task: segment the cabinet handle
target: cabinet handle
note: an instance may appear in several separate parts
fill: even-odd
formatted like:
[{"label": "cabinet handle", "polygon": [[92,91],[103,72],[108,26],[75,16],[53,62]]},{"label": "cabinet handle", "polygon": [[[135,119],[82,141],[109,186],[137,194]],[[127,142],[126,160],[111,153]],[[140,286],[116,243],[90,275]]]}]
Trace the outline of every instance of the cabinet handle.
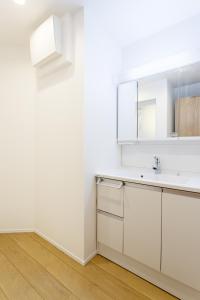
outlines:
[{"label": "cabinet handle", "polygon": [[111,184],[103,182],[104,181],[100,178],[98,178],[97,183],[97,185],[99,185],[112,188],[117,189],[121,189],[123,186],[123,182],[119,182],[121,183],[119,185],[115,184]]}]

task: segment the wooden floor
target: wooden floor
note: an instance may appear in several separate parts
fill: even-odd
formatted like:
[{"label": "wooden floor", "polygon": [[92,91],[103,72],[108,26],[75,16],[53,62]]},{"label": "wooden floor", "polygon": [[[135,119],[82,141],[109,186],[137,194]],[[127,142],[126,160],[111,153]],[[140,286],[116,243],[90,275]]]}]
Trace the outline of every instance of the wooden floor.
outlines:
[{"label": "wooden floor", "polygon": [[94,300],[103,299],[119,299],[126,300],[130,299],[143,300],[173,300],[175,298],[154,286],[131,273],[100,256],[96,256],[87,266],[83,267],[34,233],[26,234],[0,234],[0,299],[26,300],[49,299],[47,300],[78,299]]}]

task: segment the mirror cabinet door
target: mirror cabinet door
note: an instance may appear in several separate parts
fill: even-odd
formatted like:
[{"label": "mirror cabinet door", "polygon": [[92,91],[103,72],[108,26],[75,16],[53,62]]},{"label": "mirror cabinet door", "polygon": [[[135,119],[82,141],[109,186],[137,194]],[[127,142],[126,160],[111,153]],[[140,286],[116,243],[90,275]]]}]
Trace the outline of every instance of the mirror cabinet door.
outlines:
[{"label": "mirror cabinet door", "polygon": [[118,143],[125,143],[132,142],[137,140],[137,102],[138,92],[137,81],[130,81],[132,82],[123,83],[118,86],[118,139]]}]

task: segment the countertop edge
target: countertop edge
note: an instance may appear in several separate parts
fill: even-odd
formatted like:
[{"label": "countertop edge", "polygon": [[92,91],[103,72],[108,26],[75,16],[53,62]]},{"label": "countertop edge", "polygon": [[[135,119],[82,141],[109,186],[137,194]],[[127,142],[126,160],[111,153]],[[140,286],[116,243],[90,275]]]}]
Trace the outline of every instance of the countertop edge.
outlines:
[{"label": "countertop edge", "polygon": [[156,182],[152,181],[148,181],[144,179],[140,179],[132,178],[127,176],[113,175],[112,174],[110,175],[106,173],[96,173],[95,177],[99,178],[100,177],[107,179],[119,180],[122,181],[138,184],[144,185],[157,187],[169,189],[184,191],[189,192],[196,193],[200,194],[200,188],[193,187],[182,184],[177,184],[165,183],[160,181]]}]

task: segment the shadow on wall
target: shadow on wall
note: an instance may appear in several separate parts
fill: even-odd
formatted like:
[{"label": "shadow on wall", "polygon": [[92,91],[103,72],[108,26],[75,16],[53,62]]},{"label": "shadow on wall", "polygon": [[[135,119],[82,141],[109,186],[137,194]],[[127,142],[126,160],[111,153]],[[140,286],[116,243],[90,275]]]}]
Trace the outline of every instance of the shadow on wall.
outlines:
[{"label": "shadow on wall", "polygon": [[52,72],[49,72],[49,74],[47,70],[46,74],[42,74],[40,69],[36,70],[36,74],[37,90],[40,91],[41,91],[52,86],[54,86],[64,81],[68,80],[74,76],[75,68],[74,69],[74,64],[66,64],[68,65],[64,65],[56,69]]}]

